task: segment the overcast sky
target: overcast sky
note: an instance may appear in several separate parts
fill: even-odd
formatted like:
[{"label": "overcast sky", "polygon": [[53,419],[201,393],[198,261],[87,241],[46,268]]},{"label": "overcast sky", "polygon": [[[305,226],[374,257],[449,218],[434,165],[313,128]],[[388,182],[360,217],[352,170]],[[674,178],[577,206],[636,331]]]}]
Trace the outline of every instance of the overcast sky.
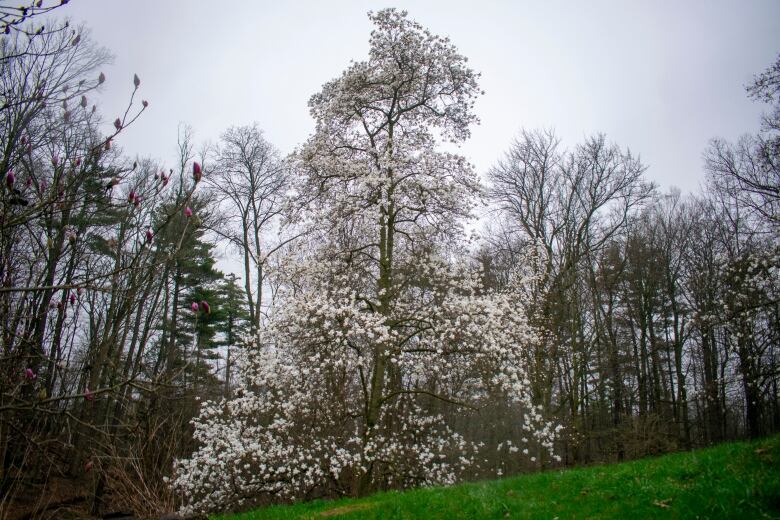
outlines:
[{"label": "overcast sky", "polygon": [[701,155],[709,139],[716,136],[731,139],[758,128],[762,106],[746,98],[744,88],[754,75],[769,66],[780,51],[780,1],[755,1],[468,1],[384,2],[354,1],[244,1],[228,2],[193,0],[74,0],[58,12],[90,27],[94,39],[115,54],[100,104],[108,122],[114,120],[131,90],[133,73],[141,76],[141,96],[151,102],[148,112],[121,137],[119,144],[130,155],[150,156],[173,164],[178,123],[191,124],[199,141],[215,140],[226,127],[257,122],[283,154],[291,151],[314,130],[306,102],[324,83],[340,74],[351,61],[367,57],[370,24],[365,12],[391,6],[408,10],[411,17],[438,35],[447,35],[482,76],[481,85],[486,92],[475,107],[482,123],[462,150],[482,174],[498,159],[521,128],[554,127],[566,146],[572,146],[591,133],[604,132],[608,139],[639,154],[649,167],[647,176],[665,188],[674,185],[686,191],[696,190],[703,179]]}]

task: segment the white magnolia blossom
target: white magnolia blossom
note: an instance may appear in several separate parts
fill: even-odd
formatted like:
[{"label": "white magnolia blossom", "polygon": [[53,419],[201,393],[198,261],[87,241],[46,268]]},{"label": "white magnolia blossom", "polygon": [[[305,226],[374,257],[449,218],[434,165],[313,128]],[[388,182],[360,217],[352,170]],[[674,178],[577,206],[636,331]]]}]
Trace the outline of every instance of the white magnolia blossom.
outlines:
[{"label": "white magnolia blossom", "polygon": [[557,428],[534,401],[528,371],[532,348],[540,344],[542,333],[531,326],[524,311],[535,282],[519,265],[514,282],[501,293],[485,289],[480,271],[453,259],[466,257],[462,226],[481,190],[475,173],[463,157],[435,150],[439,137],[458,142],[468,136],[474,98],[479,94],[475,75],[448,40],[433,35],[391,8],[371,15],[377,28],[372,34],[369,60],[353,64],[342,76],[328,83],[310,102],[317,130],[296,156],[300,173],[294,188],[299,201],[287,221],[308,231],[275,270],[280,288],[268,325],[249,341],[239,361],[239,390],[233,399],[205,403],[194,425],[199,448],[190,458],[178,461],[173,486],[182,493],[187,511],[213,511],[275,500],[364,493],[379,489],[455,483],[497,447],[470,441],[452,418],[458,413],[478,415],[479,409],[500,400],[522,417],[522,444],[552,455]]},{"label": "white magnolia blossom", "polygon": [[[311,271],[307,289],[289,297],[269,325],[246,349],[239,362],[241,381],[237,398],[204,404],[195,424],[195,438],[202,447],[189,459],[179,461],[174,486],[180,490],[191,512],[239,506],[258,497],[299,498],[321,494],[329,490],[350,494],[353,483],[369,471],[380,488],[453,483],[476,462],[480,447],[466,440],[431,409],[431,399],[478,407],[494,395],[502,395],[525,411],[522,442],[527,446],[530,438],[554,457],[553,443],[559,427],[546,420],[531,399],[530,383],[525,373],[527,348],[539,340],[521,310],[523,293],[480,294],[476,279],[429,262],[420,262],[421,273],[436,283],[435,288],[399,298],[390,326],[387,319],[368,311],[368,299],[338,277],[322,275],[319,284]],[[378,342],[387,345],[388,370],[397,375],[397,381],[387,381],[382,396],[383,404],[375,426],[366,428],[367,384]],[[518,449],[509,441],[509,453],[518,456]]]}]

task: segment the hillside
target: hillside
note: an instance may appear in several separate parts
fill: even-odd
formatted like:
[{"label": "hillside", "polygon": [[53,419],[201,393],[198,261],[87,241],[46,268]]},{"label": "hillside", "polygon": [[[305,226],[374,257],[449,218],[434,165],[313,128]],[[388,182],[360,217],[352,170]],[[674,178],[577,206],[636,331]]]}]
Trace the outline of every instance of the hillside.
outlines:
[{"label": "hillside", "polygon": [[749,443],[732,443],[706,449],[619,464],[542,473],[444,488],[420,489],[401,493],[395,492],[382,493],[356,500],[318,501],[287,506],[276,506],[242,514],[216,517],[221,520],[344,518],[365,519],[460,518],[668,518],[780,518],[780,435]]}]

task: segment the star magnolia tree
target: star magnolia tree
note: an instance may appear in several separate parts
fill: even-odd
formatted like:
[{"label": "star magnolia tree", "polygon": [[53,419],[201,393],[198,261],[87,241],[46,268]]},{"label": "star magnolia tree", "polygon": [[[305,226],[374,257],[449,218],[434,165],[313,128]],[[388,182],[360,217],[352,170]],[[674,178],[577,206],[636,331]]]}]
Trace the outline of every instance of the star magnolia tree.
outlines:
[{"label": "star magnolia tree", "polygon": [[533,443],[552,454],[555,428],[534,404],[525,371],[527,349],[540,340],[524,314],[527,280],[519,273],[512,289],[498,294],[484,290],[479,273],[467,265],[462,225],[480,188],[475,174],[463,156],[437,151],[437,140],[461,141],[468,138],[479,79],[448,40],[431,34],[401,12],[390,9],[369,15],[374,24],[369,60],[353,64],[342,76],[326,84],[309,102],[317,130],[297,155],[300,171],[296,225],[308,228],[307,243],[300,242],[280,273],[287,280],[269,324],[247,346],[241,360],[240,390],[234,399],[206,403],[193,425],[201,447],[190,459],[178,461],[173,486],[181,491],[188,511],[222,510],[278,497],[286,499],[338,494],[364,494],[375,489],[453,483],[481,459],[480,451],[501,449],[468,439],[451,419],[459,412],[477,414],[481,406],[500,398],[519,409],[525,435],[514,442]]}]

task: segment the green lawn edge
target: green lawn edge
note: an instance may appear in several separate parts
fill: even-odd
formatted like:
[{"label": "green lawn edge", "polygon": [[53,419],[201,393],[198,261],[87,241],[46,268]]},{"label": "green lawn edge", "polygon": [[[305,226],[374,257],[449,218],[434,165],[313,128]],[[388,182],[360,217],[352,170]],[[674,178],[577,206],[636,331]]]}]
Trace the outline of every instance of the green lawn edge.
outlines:
[{"label": "green lawn edge", "polygon": [[359,499],[320,500],[289,505],[272,506],[243,513],[211,516],[212,520],[243,520],[341,518],[358,519],[444,519],[543,518],[547,519],[588,518],[780,518],[780,435],[749,442],[729,443],[705,449],[616,464],[543,472],[490,481],[470,483],[453,486],[380,493]]}]

